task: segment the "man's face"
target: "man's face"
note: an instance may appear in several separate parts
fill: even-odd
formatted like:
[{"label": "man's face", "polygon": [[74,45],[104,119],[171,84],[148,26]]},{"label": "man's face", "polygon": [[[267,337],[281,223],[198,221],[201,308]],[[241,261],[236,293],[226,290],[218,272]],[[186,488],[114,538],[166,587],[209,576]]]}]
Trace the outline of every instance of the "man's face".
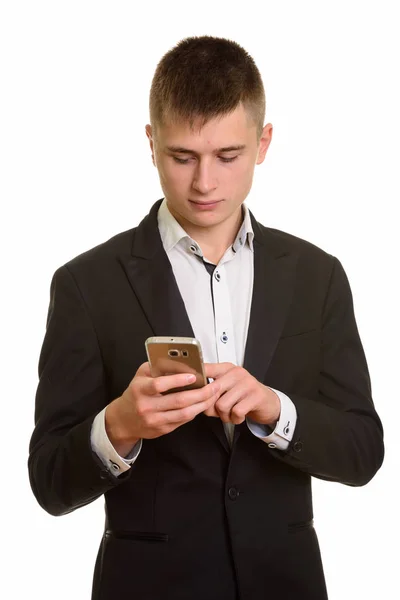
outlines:
[{"label": "man's face", "polygon": [[[191,130],[188,123],[167,123],[157,128],[157,136],[153,138],[150,124],[145,127],[153,155],[153,161],[158,170],[161,186],[171,212],[184,228],[192,229],[217,227],[223,223],[236,222],[242,204],[251,189],[255,165],[262,163],[272,137],[272,124],[265,125],[259,144],[257,138],[255,125],[241,104],[235,111],[226,116],[209,121],[200,131],[196,128]],[[207,206],[211,202],[216,202]]]}]

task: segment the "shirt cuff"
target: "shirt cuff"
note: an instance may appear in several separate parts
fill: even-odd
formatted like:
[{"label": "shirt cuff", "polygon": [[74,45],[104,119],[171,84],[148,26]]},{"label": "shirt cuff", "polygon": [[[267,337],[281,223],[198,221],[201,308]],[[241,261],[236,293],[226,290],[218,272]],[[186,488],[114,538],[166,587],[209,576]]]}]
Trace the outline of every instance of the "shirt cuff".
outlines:
[{"label": "shirt cuff", "polygon": [[286,451],[293,436],[297,420],[297,412],[295,406],[291,400],[286,394],[268,386],[271,390],[275,392],[279,398],[281,407],[279,419],[273,431],[268,425],[258,423],[249,418],[246,418],[247,425],[252,433],[268,444],[268,447]]},{"label": "shirt cuff", "polygon": [[95,418],[92,425],[91,434],[91,445],[93,449],[111,473],[117,476],[130,469],[140,453],[142,445],[142,440],[140,439],[133,447],[130,453],[124,458],[119,455],[108,438],[105,427],[105,409],[103,409]]}]

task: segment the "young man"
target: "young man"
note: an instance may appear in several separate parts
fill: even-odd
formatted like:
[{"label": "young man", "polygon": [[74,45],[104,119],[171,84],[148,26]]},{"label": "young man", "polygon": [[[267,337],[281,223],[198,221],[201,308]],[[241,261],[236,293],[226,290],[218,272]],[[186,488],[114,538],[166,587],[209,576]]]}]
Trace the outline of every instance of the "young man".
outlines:
[{"label": "young man", "polygon": [[[47,330],[39,362],[40,379],[36,400],[36,426],[31,440],[29,466],[32,488],[40,505],[53,515],[65,514],[105,494],[106,526],[96,565],[92,598],[110,600],[117,598],[215,600],[248,600],[264,598],[320,600],[327,597],[317,538],[313,525],[311,476],[355,486],[366,484],[381,466],[384,451],[382,427],[372,401],[367,366],[355,322],[349,284],[339,260],[308,242],[259,224],[244,203],[251,187],[255,165],[263,162],[271,140],[272,124],[264,125],[265,101],[261,76],[251,57],[233,41],[206,36],[183,40],[163,57],[155,72],[150,94],[150,121],[146,131],[165,197],[156,202],[139,226],[117,236],[60,267],[53,277]],[[194,336],[201,342],[209,383],[201,389],[162,394],[189,382],[183,373],[152,378],[143,343],[152,336]]]}]

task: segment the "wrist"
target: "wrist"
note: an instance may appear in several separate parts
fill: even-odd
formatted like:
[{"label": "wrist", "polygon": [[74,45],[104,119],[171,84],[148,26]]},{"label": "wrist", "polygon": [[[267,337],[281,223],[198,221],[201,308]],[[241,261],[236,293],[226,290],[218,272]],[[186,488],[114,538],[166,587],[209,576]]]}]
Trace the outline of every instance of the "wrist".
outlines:
[{"label": "wrist", "polygon": [[281,411],[281,402],[279,396],[270,388],[266,386],[267,393],[268,395],[269,417],[267,421],[264,424],[269,426],[270,428],[275,429],[280,417]]},{"label": "wrist", "polygon": [[120,406],[121,398],[117,398],[106,407],[105,414],[105,427],[106,433],[111,443],[118,454],[122,457],[127,456],[140,438],[134,437],[131,436],[124,426],[124,422],[121,417]]}]

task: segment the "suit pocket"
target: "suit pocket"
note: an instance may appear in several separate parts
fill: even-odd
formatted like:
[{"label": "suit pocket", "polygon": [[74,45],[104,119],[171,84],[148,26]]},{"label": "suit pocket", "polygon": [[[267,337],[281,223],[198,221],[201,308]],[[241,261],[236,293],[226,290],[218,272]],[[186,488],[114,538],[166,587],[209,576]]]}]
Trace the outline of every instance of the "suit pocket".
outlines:
[{"label": "suit pocket", "polygon": [[103,553],[101,567],[98,573],[97,585],[100,593],[95,600],[103,600],[133,598],[140,598],[140,600],[151,600],[165,597],[165,583],[168,579],[171,568],[171,552],[167,534],[160,532],[152,532],[125,530],[114,530],[106,530],[103,540]]},{"label": "suit pocket", "polygon": [[292,534],[297,533],[302,531],[311,530],[314,528],[314,520],[312,518],[311,520],[290,524],[288,526],[288,532]]},{"label": "suit pocket", "polygon": [[168,534],[156,532],[146,532],[123,530],[106,530],[105,535],[106,537],[115,539],[128,540],[142,541],[149,542],[168,542],[169,538]]}]

